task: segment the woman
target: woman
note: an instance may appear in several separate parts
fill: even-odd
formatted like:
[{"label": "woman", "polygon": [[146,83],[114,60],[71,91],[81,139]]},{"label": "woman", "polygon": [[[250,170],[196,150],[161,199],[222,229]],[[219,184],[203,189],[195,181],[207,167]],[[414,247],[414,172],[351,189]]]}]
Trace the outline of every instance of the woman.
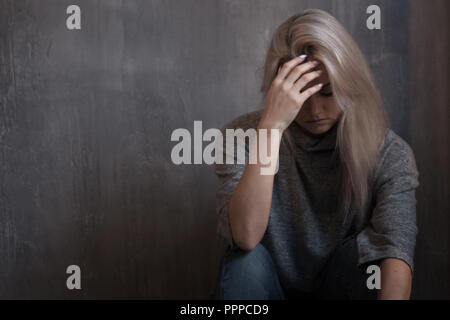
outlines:
[{"label": "woman", "polygon": [[[417,166],[410,146],[389,128],[381,99],[364,56],[349,34],[335,18],[322,10],[310,9],[291,17],[277,28],[267,53],[262,88],[264,109],[246,114],[234,120],[223,128],[260,129],[278,129],[281,134],[272,151],[278,154],[279,171],[272,175],[260,175],[260,169],[265,166],[260,163],[243,165],[216,164],[216,172],[220,180],[218,199],[219,231],[229,246],[222,263],[216,295],[220,299],[293,299],[297,298],[342,299],[410,299],[416,233],[415,188],[419,186]],[[374,281],[366,271],[369,265],[379,266],[381,287]],[[273,135],[269,135],[267,145],[271,145]],[[367,282],[377,286],[369,290]],[[246,156],[250,148],[245,145]]]}]

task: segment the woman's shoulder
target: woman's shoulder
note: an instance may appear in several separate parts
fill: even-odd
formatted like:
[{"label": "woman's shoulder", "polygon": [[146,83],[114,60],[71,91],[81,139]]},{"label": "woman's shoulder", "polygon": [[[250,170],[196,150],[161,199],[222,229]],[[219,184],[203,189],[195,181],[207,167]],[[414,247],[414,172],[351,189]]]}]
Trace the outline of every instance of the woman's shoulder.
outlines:
[{"label": "woman's shoulder", "polygon": [[256,128],[261,118],[263,112],[263,108],[259,110],[253,111],[242,114],[236,117],[227,123],[226,123],[222,129],[222,130],[227,129],[241,129],[246,130],[252,128]]},{"label": "woman's shoulder", "polygon": [[391,158],[414,158],[414,154],[412,149],[408,142],[406,142],[403,138],[390,128],[388,128],[385,137],[384,142],[380,151],[380,160],[395,160]]},{"label": "woman's shoulder", "polygon": [[418,177],[418,172],[414,153],[409,143],[394,131],[392,129],[388,128],[386,132],[385,139],[379,154],[377,168],[375,172],[375,180],[384,180],[390,177],[406,175],[414,177]]}]

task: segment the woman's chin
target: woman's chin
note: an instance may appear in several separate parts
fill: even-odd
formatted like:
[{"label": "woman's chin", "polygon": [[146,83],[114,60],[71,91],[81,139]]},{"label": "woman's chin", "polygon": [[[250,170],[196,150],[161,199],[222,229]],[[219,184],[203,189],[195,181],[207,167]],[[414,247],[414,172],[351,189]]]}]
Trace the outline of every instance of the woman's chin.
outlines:
[{"label": "woman's chin", "polygon": [[319,136],[323,135],[327,132],[329,131],[330,127],[331,126],[325,125],[321,126],[309,126],[303,127],[304,131],[309,134],[313,136]]}]

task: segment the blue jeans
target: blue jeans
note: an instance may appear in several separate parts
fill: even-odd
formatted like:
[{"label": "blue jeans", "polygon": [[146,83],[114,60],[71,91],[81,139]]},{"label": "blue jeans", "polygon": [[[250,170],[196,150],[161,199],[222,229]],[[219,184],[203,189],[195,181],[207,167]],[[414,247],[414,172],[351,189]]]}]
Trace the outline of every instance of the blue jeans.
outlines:
[{"label": "blue jeans", "polygon": [[[376,299],[378,290],[369,290],[366,285],[367,278],[371,275],[365,273],[366,268],[357,268],[357,252],[355,236],[346,239],[339,244],[320,273],[313,292],[304,292],[293,290],[285,290],[280,283],[275,265],[268,251],[262,244],[258,244],[256,248],[248,252],[244,251],[237,247],[229,248],[223,257],[215,292],[215,299],[234,300],[245,300],[249,299],[260,300],[277,300],[286,299],[291,300],[305,299],[309,300],[320,299]],[[374,262],[370,264],[378,264]]]}]

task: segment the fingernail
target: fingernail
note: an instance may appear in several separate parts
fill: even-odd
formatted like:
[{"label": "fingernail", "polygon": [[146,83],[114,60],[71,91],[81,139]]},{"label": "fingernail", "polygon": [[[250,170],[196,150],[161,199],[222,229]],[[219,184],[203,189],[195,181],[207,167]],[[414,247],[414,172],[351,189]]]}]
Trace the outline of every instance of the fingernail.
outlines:
[{"label": "fingernail", "polygon": [[323,86],[323,83],[319,83],[318,86],[319,88]]},{"label": "fingernail", "polygon": [[305,59],[307,55],[305,54],[299,56],[301,59]]},{"label": "fingernail", "polygon": [[320,63],[317,61],[313,61],[314,66],[315,65],[318,65]]}]

